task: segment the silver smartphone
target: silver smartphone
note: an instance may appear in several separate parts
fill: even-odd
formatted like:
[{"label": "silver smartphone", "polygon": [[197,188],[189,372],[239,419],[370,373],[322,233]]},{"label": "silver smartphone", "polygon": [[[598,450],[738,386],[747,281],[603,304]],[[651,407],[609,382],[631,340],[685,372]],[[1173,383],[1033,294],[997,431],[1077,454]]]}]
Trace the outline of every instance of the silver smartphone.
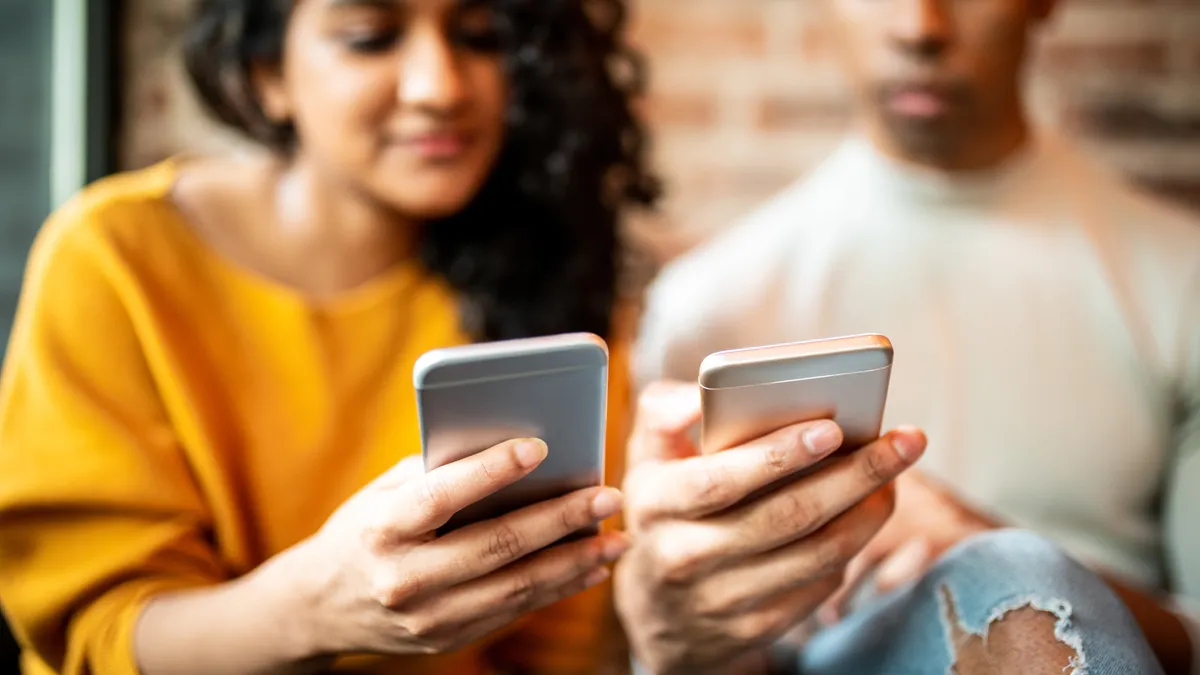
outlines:
[{"label": "silver smartphone", "polygon": [[[604,481],[605,439],[609,355],[606,343],[597,336],[583,333],[486,343],[432,350],[418,359],[413,374],[426,472],[462,459],[507,440],[518,438],[540,438],[549,446],[547,459],[528,476],[461,511],[442,529],[443,533],[585,487],[601,485]],[[572,538],[596,533],[598,527],[575,534]]]},{"label": "silver smartphone", "polygon": [[849,453],[877,439],[880,434],[889,385],[893,355],[892,345],[886,337],[872,334],[817,340],[713,353],[702,362],[699,375],[702,397],[701,449],[705,453],[718,452],[744,443],[790,425],[820,419],[832,419],[842,427],[845,442],[837,454]]}]

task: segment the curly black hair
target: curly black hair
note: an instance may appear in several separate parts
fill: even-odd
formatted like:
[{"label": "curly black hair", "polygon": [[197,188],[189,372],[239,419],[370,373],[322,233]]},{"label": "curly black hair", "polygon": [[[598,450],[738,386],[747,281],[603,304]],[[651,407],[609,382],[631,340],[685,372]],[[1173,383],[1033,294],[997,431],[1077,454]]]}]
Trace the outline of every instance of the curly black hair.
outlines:
[{"label": "curly black hair", "polygon": [[[634,111],[634,100],[644,88],[644,63],[622,39],[626,18],[625,0],[488,0],[497,15],[497,26],[510,92],[505,146],[482,190],[462,212],[422,228],[421,255],[426,267],[445,278],[464,298],[464,324],[476,339],[493,340],[582,331],[610,337],[625,249],[618,226],[625,207],[652,206],[660,195],[660,183],[647,167],[647,133]],[[279,152],[287,153],[297,141],[293,126],[273,122],[261,109],[250,77],[253,64],[279,62],[292,0],[202,0],[185,38],[184,55],[187,70],[203,102],[222,121]]]}]

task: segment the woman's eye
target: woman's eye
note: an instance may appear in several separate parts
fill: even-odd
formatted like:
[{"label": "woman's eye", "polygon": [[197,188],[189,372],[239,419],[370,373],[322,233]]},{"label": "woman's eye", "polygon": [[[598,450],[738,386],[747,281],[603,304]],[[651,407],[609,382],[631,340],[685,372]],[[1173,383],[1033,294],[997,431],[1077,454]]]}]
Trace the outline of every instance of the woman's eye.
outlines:
[{"label": "woman's eye", "polygon": [[490,53],[500,51],[500,40],[498,32],[494,30],[478,31],[473,31],[461,30],[456,32],[455,39],[456,43],[471,51]]},{"label": "woman's eye", "polygon": [[458,16],[452,37],[457,44],[471,51],[486,52],[495,52],[500,50],[500,38],[493,12],[487,9],[479,9],[467,10]]},{"label": "woman's eye", "polygon": [[353,51],[363,53],[373,53],[389,50],[396,42],[399,34],[395,31],[366,31],[347,34],[343,39],[348,48]]}]

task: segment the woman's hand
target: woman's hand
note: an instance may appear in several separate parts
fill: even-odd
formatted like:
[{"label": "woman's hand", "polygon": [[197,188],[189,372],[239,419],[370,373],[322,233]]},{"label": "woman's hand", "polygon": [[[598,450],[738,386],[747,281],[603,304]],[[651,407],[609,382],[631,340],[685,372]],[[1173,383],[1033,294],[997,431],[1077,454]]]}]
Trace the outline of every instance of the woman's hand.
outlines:
[{"label": "woman's hand", "polygon": [[620,492],[604,487],[586,489],[437,537],[433,534],[459,510],[527,475],[542,462],[548,449],[540,440],[511,441],[422,475],[419,457],[402,463],[345,503],[316,535],[283,556],[274,567],[289,578],[304,598],[303,631],[314,653],[432,654],[455,650],[509,624],[522,615],[575,594],[608,578],[606,564],[614,561],[628,548],[623,536],[615,533],[540,550],[565,536],[616,514],[623,504]]}]

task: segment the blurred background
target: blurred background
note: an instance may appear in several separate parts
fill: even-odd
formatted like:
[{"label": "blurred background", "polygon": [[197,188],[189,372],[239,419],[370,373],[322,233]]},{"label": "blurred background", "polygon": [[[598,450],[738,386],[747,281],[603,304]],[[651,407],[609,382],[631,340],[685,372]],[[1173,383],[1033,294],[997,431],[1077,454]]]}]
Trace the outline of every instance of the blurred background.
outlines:
[{"label": "blurred background", "polygon": [[[633,0],[632,38],[650,60],[653,88],[646,107],[655,132],[657,164],[668,181],[669,198],[661,214],[632,224],[659,264],[707,237],[799,176],[831,150],[848,123],[848,98],[824,36],[808,0]],[[113,171],[145,166],[172,154],[238,149],[242,142],[206,121],[184,83],[176,47],[193,0],[0,0],[0,341],[6,340],[29,243],[47,214],[82,185]],[[1200,208],[1200,0],[1066,0],[1041,43],[1030,87],[1036,118],[1045,125],[1067,130],[1104,161],[1165,196]],[[0,656],[11,662],[12,647],[0,634]]]},{"label": "blurred background", "polygon": [[[660,215],[634,223],[633,230],[661,263],[732,221],[802,174],[830,150],[849,121],[847,94],[809,0],[632,0],[631,37],[650,61],[652,89],[646,109],[655,131],[656,161],[669,184],[669,198]],[[183,79],[177,43],[194,0],[0,0],[0,204],[0,340],[6,335],[27,244],[49,210],[82,183],[114,170],[142,167],[175,153],[235,150],[242,142],[203,117]],[[1104,161],[1160,193],[1200,209],[1200,29],[1200,3],[1195,0],[1066,0],[1040,44],[1030,84],[1034,111],[1040,123],[1071,132]]]},{"label": "blurred background", "polygon": [[[632,38],[649,59],[653,91],[647,107],[656,132],[657,163],[670,183],[670,198],[660,219],[638,225],[659,257],[670,256],[726,224],[796,178],[831,149],[848,122],[848,99],[810,0],[633,0]],[[1200,4],[1194,0],[1066,0],[1041,44],[1030,87],[1038,121],[1082,136],[1099,156],[1159,191],[1200,208]],[[175,49],[192,0],[124,0],[124,104],[119,132],[122,168],[139,167],[176,152],[221,149],[236,141],[204,121],[184,84]]]}]

